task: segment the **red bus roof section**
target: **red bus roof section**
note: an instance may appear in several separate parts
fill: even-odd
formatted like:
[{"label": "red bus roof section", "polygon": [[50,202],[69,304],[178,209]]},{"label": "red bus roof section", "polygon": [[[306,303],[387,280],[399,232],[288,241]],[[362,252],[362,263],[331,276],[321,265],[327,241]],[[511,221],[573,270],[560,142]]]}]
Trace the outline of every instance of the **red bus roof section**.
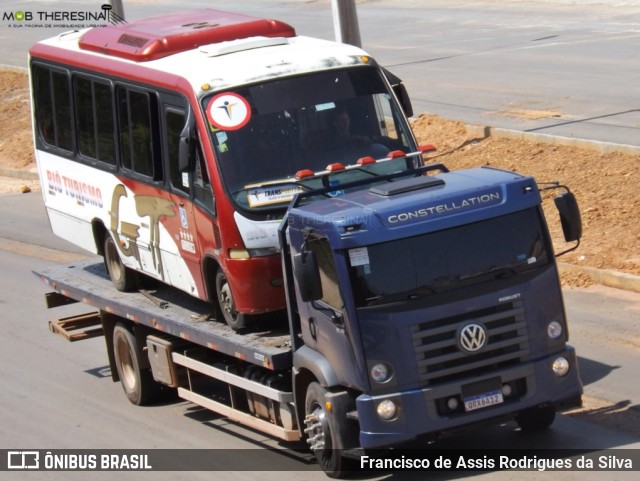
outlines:
[{"label": "red bus roof section", "polygon": [[140,62],[158,59],[177,53],[190,50],[205,45],[257,36],[272,37],[292,37],[296,35],[294,27],[276,20],[259,18],[241,14],[210,9],[202,9],[137,20],[127,23],[93,28],[85,33],[79,40],[79,48]]}]

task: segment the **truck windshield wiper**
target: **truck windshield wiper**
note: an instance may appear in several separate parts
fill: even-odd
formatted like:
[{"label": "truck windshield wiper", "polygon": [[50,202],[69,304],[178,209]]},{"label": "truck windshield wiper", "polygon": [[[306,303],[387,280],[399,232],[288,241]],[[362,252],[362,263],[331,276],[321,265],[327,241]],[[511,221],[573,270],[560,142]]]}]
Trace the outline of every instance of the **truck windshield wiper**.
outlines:
[{"label": "truck windshield wiper", "polygon": [[442,292],[451,286],[452,283],[449,279],[424,285],[411,290],[393,294],[373,296],[365,299],[369,305],[376,304],[399,302],[408,300],[413,301],[424,297]]},{"label": "truck windshield wiper", "polygon": [[531,262],[528,258],[527,260],[521,261],[515,263],[498,266],[493,266],[487,269],[472,273],[460,275],[455,279],[458,281],[463,281],[474,278],[488,276],[495,278],[516,275],[523,271],[522,267],[526,267],[534,264],[535,261]]}]

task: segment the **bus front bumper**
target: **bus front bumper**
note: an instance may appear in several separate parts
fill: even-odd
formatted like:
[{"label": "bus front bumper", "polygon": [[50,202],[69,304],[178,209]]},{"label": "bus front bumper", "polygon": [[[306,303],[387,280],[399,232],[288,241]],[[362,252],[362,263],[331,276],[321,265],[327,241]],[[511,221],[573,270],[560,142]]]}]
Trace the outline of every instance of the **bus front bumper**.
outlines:
[{"label": "bus front bumper", "polygon": [[232,292],[236,309],[240,312],[248,314],[255,314],[280,310],[286,307],[280,254],[246,259],[229,259],[226,263],[226,274],[232,287]]}]

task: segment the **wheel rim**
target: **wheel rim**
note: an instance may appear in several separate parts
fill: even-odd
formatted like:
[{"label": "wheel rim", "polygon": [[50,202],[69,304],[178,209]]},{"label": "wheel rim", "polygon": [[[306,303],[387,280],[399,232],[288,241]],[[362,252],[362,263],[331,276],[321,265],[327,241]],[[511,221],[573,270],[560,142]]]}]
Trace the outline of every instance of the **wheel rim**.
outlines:
[{"label": "wheel rim", "polygon": [[128,390],[135,390],[137,379],[129,346],[125,339],[120,336],[117,341],[117,352],[118,362],[121,369],[120,376],[122,381],[126,386]]},{"label": "wheel rim", "polygon": [[107,243],[106,251],[106,255],[109,273],[114,277],[112,278],[119,280],[122,278],[124,269],[120,261],[119,255],[116,248],[115,243],[112,241]]},{"label": "wheel rim", "polygon": [[235,307],[230,287],[226,279],[227,278],[223,278],[220,288],[220,295],[219,293],[221,307],[224,312],[230,319],[235,320],[238,314]]},{"label": "wheel rim", "polygon": [[[309,444],[312,451],[318,451],[331,448],[330,443],[330,437],[327,417],[323,408],[316,403],[313,407],[312,412],[307,415],[305,419],[305,424],[306,426],[305,433],[307,433],[307,441]],[[327,440],[329,440],[329,446],[327,446]]]}]

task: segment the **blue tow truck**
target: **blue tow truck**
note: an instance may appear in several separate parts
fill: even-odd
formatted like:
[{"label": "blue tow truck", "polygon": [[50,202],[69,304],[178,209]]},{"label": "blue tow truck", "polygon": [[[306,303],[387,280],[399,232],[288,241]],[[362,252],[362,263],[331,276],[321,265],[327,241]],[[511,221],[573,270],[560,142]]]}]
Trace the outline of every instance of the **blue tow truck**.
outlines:
[{"label": "blue tow truck", "polygon": [[[412,440],[432,440],[462,428],[514,419],[524,431],[545,428],[553,422],[556,412],[581,405],[582,388],[574,349],[568,345],[568,330],[556,259],[542,207],[541,190],[560,189],[555,200],[566,241],[579,242],[582,230],[575,196],[564,186],[540,187],[532,177],[487,167],[450,172],[442,163],[374,177],[345,171],[323,173],[318,189],[297,194],[283,219],[279,233],[288,310],[271,324],[241,333],[207,316],[212,306],[163,285],[140,293],[125,293],[115,290],[102,264],[93,260],[36,272],[54,291],[47,296],[49,307],[80,301],[96,308],[96,312],[51,322],[51,329],[73,341],[104,334],[114,382],[120,380],[128,399],[135,404],[151,403],[167,389],[190,401],[284,441],[306,440],[323,470],[332,478],[347,474],[351,460],[372,449],[395,447]],[[346,174],[357,180],[339,179]]]}]

